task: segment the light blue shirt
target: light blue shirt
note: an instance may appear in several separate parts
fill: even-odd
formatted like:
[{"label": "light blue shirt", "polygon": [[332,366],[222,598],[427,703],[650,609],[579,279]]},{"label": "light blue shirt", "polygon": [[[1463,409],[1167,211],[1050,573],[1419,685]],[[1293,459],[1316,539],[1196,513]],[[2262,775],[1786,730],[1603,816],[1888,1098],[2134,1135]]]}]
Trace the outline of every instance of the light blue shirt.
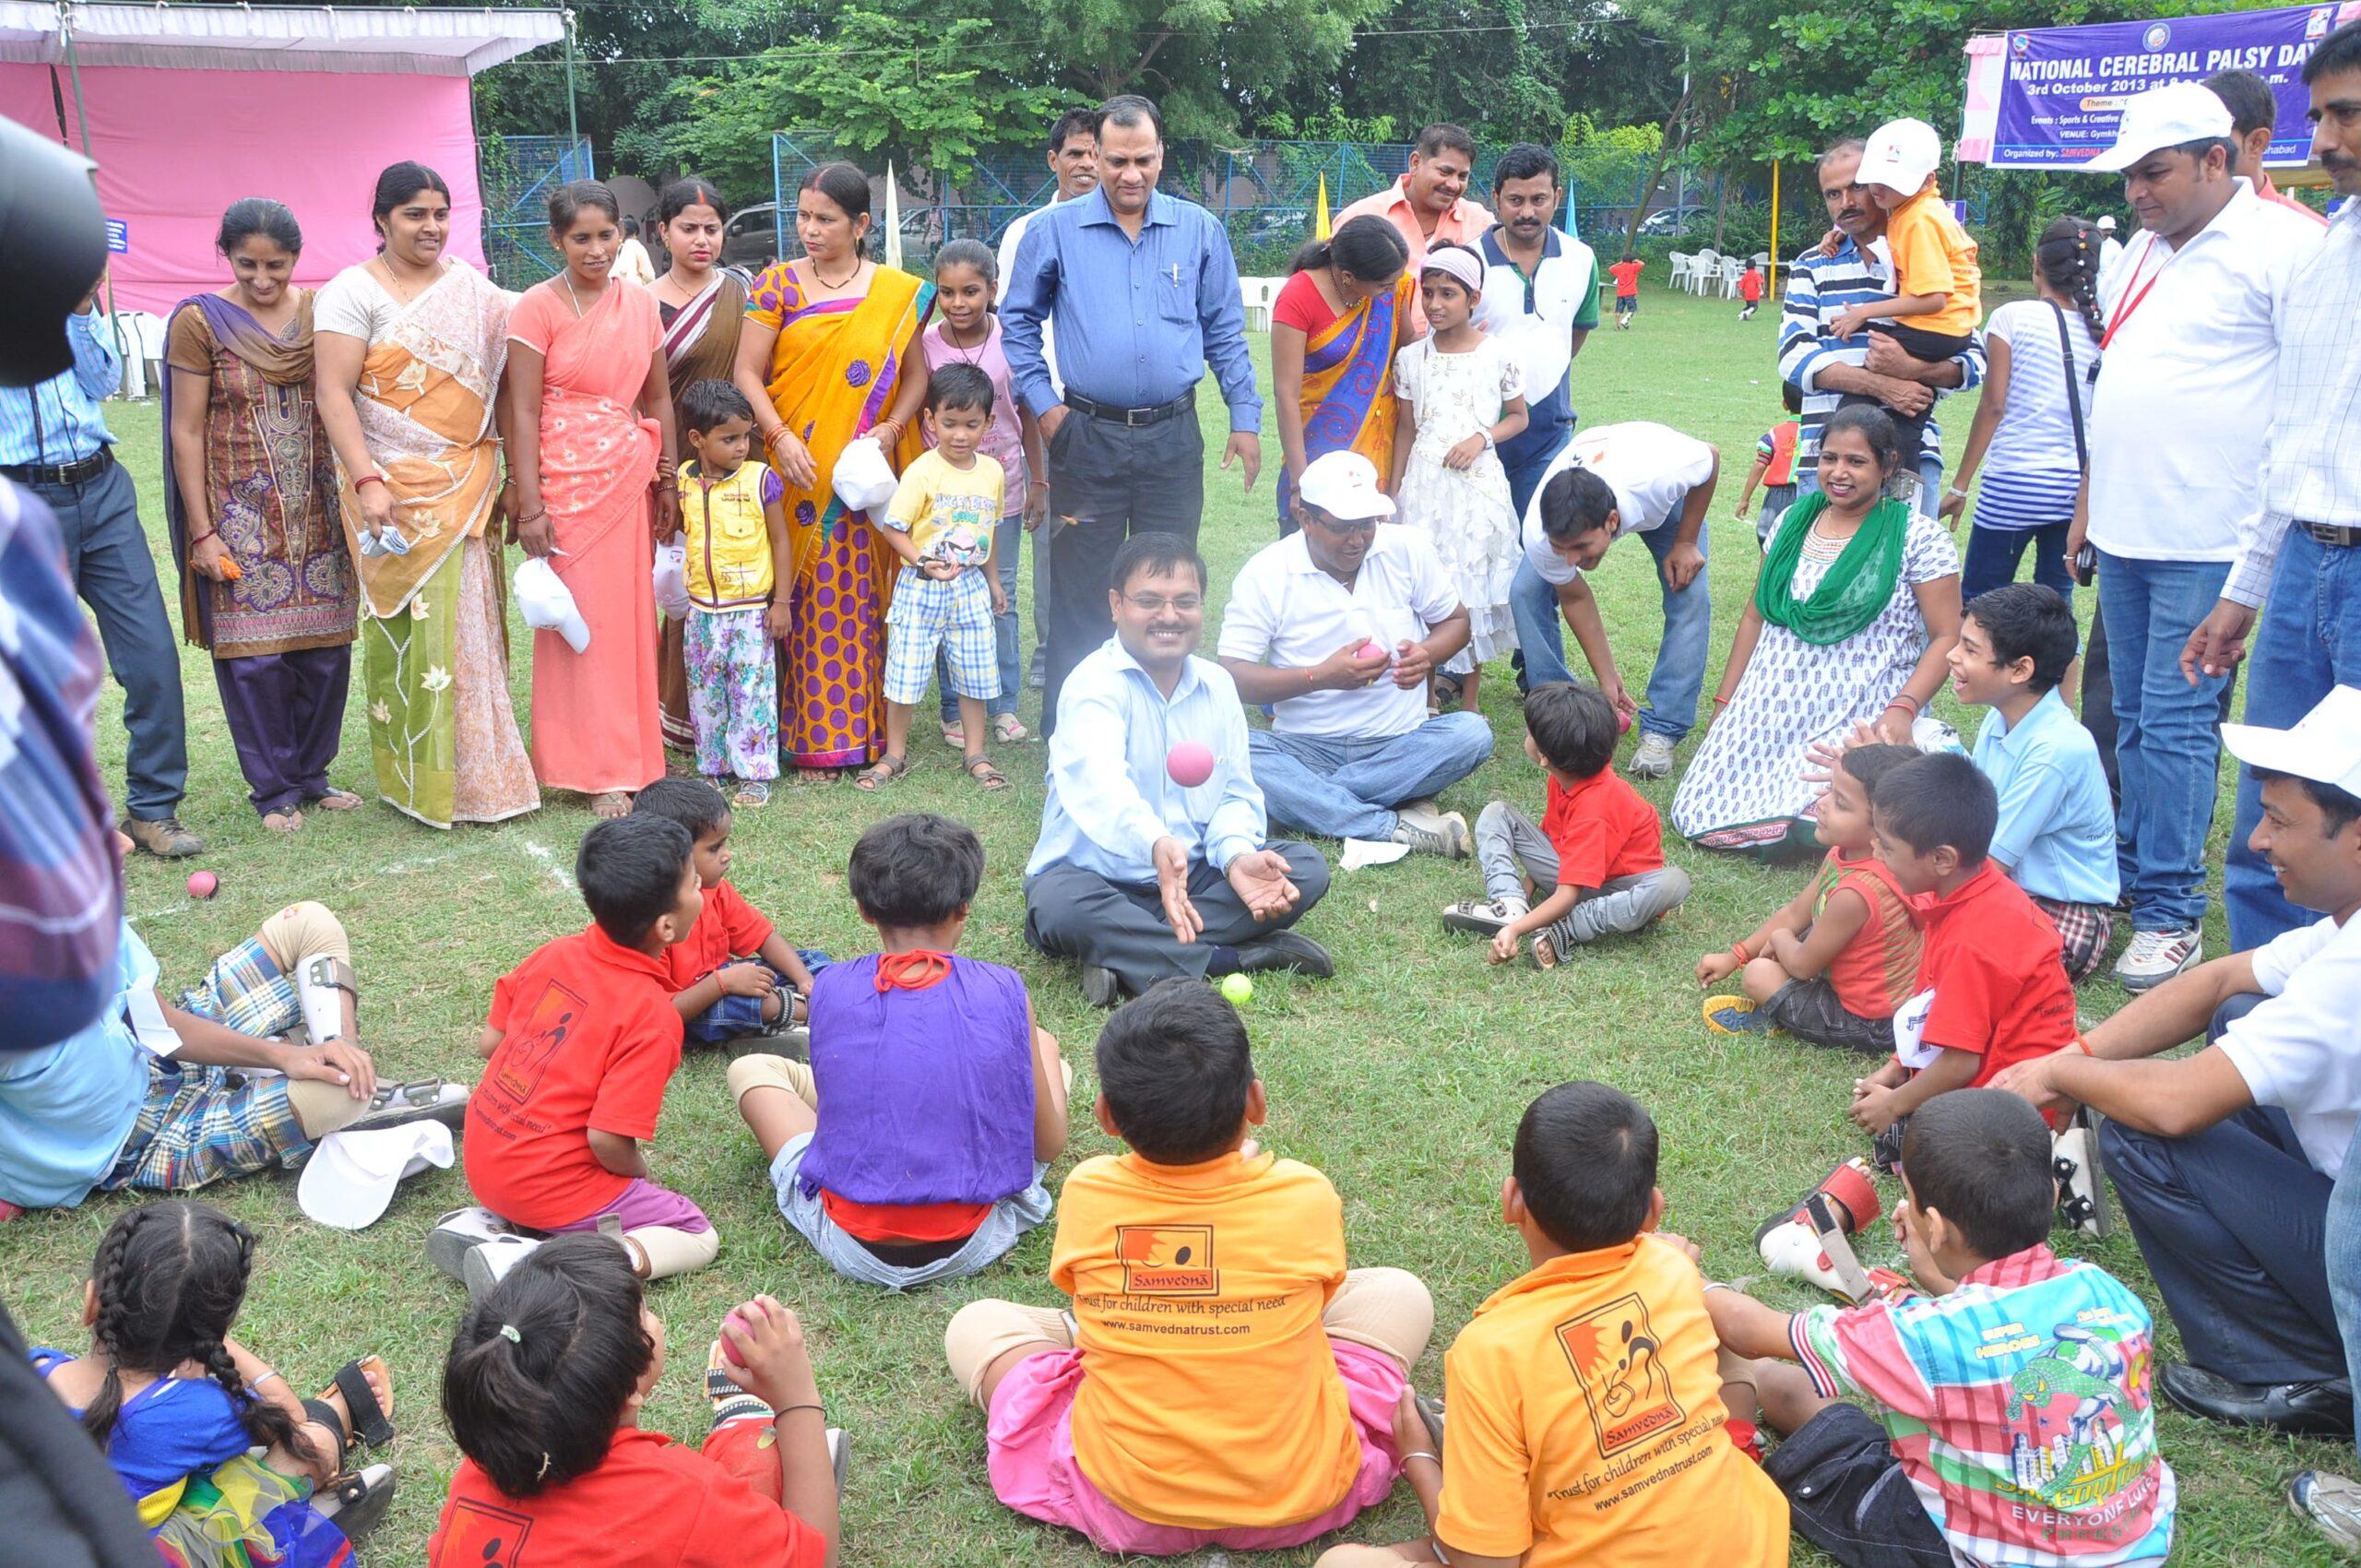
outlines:
[{"label": "light blue shirt", "polygon": [[154,987],[160,970],[148,949],[125,922],[120,932],[114,995],[98,1019],[57,1044],[22,1052],[0,1052],[0,1198],[26,1207],[65,1207],[78,1205],[112,1169],[135,1124],[148,1092],[149,1053],[133,1035],[125,997],[136,987]]},{"label": "light blue shirt", "polygon": [[1989,851],[2027,894],[2066,903],[2113,906],[2119,894],[2115,812],[2095,742],[2053,688],[2011,730],[1998,708],[1988,712],[1977,733],[1971,758],[1996,788],[1999,814]]},{"label": "light blue shirt", "polygon": [[1006,354],[1018,397],[1038,416],[1060,401],[1043,351],[1042,323],[1053,327],[1059,376],[1066,387],[1090,401],[1123,408],[1151,408],[1176,399],[1195,386],[1211,362],[1235,432],[1260,432],[1261,405],[1245,336],[1240,280],[1226,230],[1204,208],[1154,192],[1136,242],[1117,223],[1103,187],[1031,216],[1000,303]]},{"label": "light blue shirt", "polygon": [[[1264,795],[1250,775],[1248,727],[1233,680],[1217,663],[1191,656],[1169,700],[1116,637],[1078,663],[1063,683],[1048,762],[1048,790],[1038,840],[1026,873],[1029,877],[1054,864],[1070,863],[1121,884],[1154,882],[1153,848],[1159,837],[1173,837],[1196,860],[1224,871],[1237,855],[1263,848],[1268,829]],[[1183,790],[1167,773],[1170,748],[1189,740],[1205,743],[1215,757],[1215,770],[1203,785]]]},{"label": "light blue shirt", "polygon": [[73,358],[72,368],[30,388],[0,388],[0,466],[61,467],[88,459],[114,440],[105,422],[101,403],[120,386],[121,364],[101,316],[94,310],[68,317],[65,332]]}]

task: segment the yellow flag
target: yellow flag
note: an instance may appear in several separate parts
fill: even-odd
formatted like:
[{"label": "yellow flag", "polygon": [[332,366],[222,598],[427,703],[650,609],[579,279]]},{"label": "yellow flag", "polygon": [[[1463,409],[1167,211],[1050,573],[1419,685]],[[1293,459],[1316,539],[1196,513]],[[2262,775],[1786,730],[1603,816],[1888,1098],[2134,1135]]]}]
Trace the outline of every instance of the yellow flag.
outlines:
[{"label": "yellow flag", "polygon": [[1319,176],[1314,220],[1314,239],[1326,242],[1332,235],[1332,224],[1324,171]]}]

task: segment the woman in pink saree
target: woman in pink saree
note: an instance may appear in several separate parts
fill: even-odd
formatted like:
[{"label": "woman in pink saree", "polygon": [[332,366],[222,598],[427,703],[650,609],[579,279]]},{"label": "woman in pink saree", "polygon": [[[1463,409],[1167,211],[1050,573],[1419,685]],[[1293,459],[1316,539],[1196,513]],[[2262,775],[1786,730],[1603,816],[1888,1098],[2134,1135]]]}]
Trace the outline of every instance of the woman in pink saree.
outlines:
[{"label": "woman in pink saree", "polygon": [[559,188],[550,201],[552,239],[565,259],[565,271],[523,294],[510,315],[511,469],[517,485],[516,540],[528,553],[547,559],[570,591],[590,632],[578,654],[556,631],[535,632],[530,751],[542,786],[584,793],[602,818],[626,814],[632,794],[665,773],[658,714],[656,612],[651,577],[654,542],[678,531],[673,474],[676,438],[657,302],[645,289],[609,275],[622,239],[617,198],[600,183],[580,181]]}]

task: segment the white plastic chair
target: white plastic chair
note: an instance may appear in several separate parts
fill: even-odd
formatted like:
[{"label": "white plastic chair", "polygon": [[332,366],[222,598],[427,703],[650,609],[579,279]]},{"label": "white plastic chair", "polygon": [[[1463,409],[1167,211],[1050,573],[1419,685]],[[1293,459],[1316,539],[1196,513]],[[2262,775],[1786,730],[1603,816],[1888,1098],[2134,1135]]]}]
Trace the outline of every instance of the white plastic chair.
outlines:
[{"label": "white plastic chair", "polygon": [[123,367],[119,394],[127,398],[140,399],[160,391],[167,326],[162,318],[149,312],[121,312],[106,318],[107,339],[122,356]]},{"label": "white plastic chair", "polygon": [[1271,307],[1287,279],[1257,277],[1240,277],[1241,300],[1247,327],[1252,329],[1267,331],[1271,325]]},{"label": "white plastic chair", "polygon": [[1669,253],[1670,271],[1667,280],[1669,287],[1687,290],[1696,259],[1692,254],[1674,251]]},{"label": "white plastic chair", "polygon": [[1738,293],[1739,280],[1744,271],[1746,263],[1743,258],[1736,256],[1726,256],[1721,259],[1719,266],[1719,277],[1722,297],[1726,299],[1735,298]]},{"label": "white plastic chair", "polygon": [[1716,278],[1720,257],[1718,253],[1709,248],[1696,253],[1692,258],[1692,266],[1687,282],[1691,291],[1703,295]]}]

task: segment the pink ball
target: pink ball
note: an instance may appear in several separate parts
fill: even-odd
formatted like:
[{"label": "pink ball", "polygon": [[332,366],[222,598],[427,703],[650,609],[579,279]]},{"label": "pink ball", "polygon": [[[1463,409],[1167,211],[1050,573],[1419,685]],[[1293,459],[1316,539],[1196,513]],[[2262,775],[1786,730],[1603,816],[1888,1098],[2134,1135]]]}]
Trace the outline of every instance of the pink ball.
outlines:
[{"label": "pink ball", "polygon": [[201,870],[190,874],[187,881],[187,890],[192,897],[200,899],[210,899],[218,890],[219,881],[215,872]]},{"label": "pink ball", "polygon": [[[725,1335],[719,1338],[724,1360],[734,1366],[742,1367],[748,1365],[740,1355],[731,1340]],[[751,1327],[740,1313],[733,1312],[725,1320],[725,1326],[735,1326],[742,1332],[751,1332]]]},{"label": "pink ball", "polygon": [[1634,722],[1632,715],[1630,711],[1618,707],[1616,713],[1619,731],[1619,735],[1629,732]]},{"label": "pink ball", "polygon": [[1386,649],[1377,640],[1371,639],[1364,642],[1356,651],[1357,658],[1366,659],[1386,657]]},{"label": "pink ball", "polygon": [[1168,754],[1167,764],[1168,773],[1175,783],[1186,790],[1204,784],[1211,777],[1216,767],[1216,758],[1210,747],[1200,742],[1185,741],[1173,746]]}]

